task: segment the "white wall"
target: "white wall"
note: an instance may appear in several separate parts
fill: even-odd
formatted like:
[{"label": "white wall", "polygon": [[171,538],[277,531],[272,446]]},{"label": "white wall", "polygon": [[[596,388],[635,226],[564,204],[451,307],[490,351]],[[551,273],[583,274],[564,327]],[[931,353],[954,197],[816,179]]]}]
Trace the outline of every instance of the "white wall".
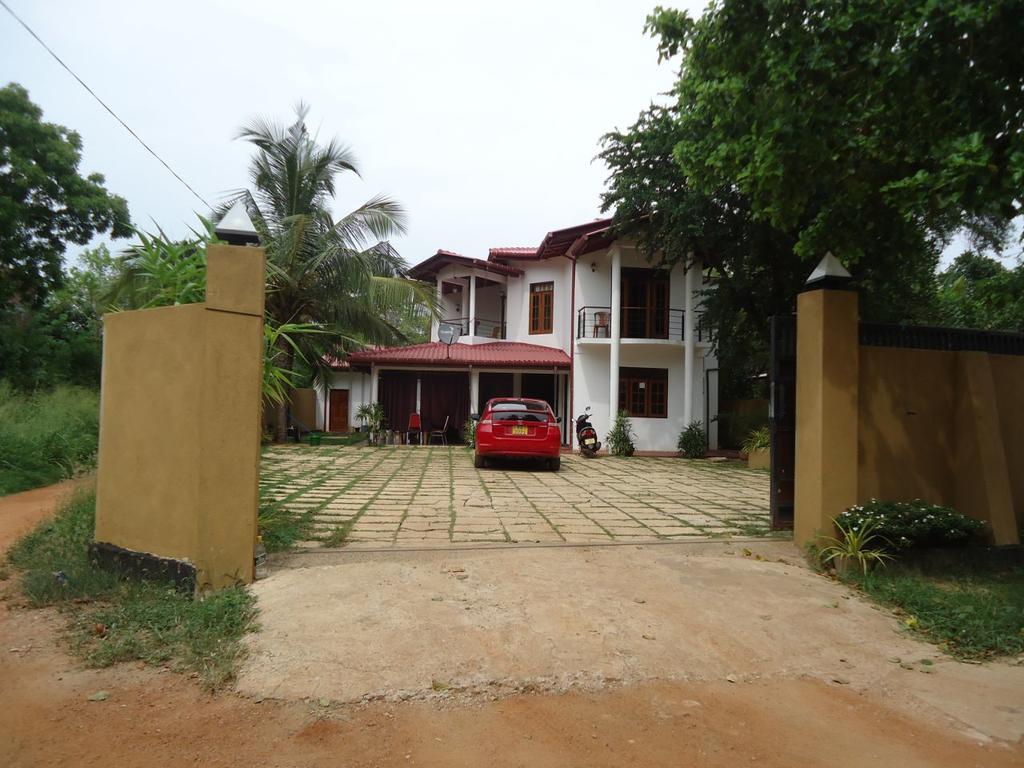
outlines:
[{"label": "white wall", "polygon": [[[349,423],[350,429],[358,428],[359,423],[355,416],[356,411],[363,402],[370,400],[370,378],[368,374],[353,372],[333,372],[330,377],[328,383],[328,389],[349,390]],[[316,399],[316,415],[317,429],[326,430],[327,426],[326,417],[326,405],[328,396],[323,390],[319,388]]]},{"label": "white wall", "polygon": [[[560,257],[538,262],[515,262],[516,266],[524,270],[524,276],[517,278],[509,278],[507,306],[508,340],[559,348],[569,353],[573,336],[570,330],[570,324],[575,322],[572,311],[571,261]],[[529,289],[530,283],[554,282],[553,317],[553,332],[549,334],[529,334]]]}]

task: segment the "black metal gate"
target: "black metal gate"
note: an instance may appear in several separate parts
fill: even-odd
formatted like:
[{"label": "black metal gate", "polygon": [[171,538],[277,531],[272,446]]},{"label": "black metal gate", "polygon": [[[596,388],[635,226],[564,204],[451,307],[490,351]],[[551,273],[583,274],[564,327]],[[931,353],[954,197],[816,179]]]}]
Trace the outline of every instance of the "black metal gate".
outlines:
[{"label": "black metal gate", "polygon": [[771,526],[773,530],[788,530],[793,528],[794,512],[795,431],[796,409],[796,316],[770,317],[770,351],[771,355],[769,376],[770,460],[770,500]]}]

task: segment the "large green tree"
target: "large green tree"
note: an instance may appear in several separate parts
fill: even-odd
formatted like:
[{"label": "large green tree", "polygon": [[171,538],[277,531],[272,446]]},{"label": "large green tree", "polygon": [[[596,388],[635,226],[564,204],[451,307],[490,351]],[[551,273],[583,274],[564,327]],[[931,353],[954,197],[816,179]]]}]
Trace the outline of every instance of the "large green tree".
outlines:
[{"label": "large green tree", "polygon": [[[353,153],[334,139],[320,145],[305,126],[308,108],[300,104],[295,122],[285,126],[263,119],[255,119],[240,130],[239,136],[257,148],[250,166],[251,188],[240,193],[268,255],[266,314],[272,325],[294,324],[315,326],[323,332],[298,334],[282,342],[277,361],[284,370],[293,370],[296,354],[325,374],[325,360],[342,358],[348,350],[367,344],[392,344],[406,341],[410,321],[434,305],[434,293],[428,285],[406,278],[407,264],[386,240],[405,231],[405,214],[399,203],[381,194],[337,219],[330,210],[340,177],[359,172]],[[287,403],[278,406],[277,439],[285,438]]]},{"label": "large green tree", "polygon": [[613,171],[605,198],[623,232],[634,233],[650,252],[672,262],[698,254],[719,283],[707,301],[723,355],[762,369],[765,361],[750,351],[764,350],[768,315],[792,311],[795,294],[816,261],[829,250],[845,261],[861,287],[863,315],[878,320],[925,320],[931,313],[937,257],[955,231],[967,227],[983,244],[1002,245],[1010,221],[1021,212],[1020,190],[1024,181],[1024,56],[1024,19],[1017,4],[1006,0],[977,4],[945,0],[829,0],[746,2],[727,0],[713,3],[699,19],[659,7],[647,21],[663,58],[679,57],[679,76],[669,104],[650,108],[630,129],[606,135],[602,155]]},{"label": "large green tree", "polygon": [[941,324],[990,330],[1004,330],[1024,332],[1024,261],[1011,268],[992,258],[966,250],[938,276],[938,288],[935,321]]},{"label": "large green tree", "polygon": [[126,200],[106,191],[102,174],[95,173],[84,176],[79,172],[82,143],[77,133],[62,126],[43,121],[41,109],[30,100],[27,90],[14,82],[0,89],[0,302],[15,302],[32,307],[40,306],[50,291],[61,284],[63,254],[68,243],[84,245],[97,233],[109,232],[115,239],[132,234]]}]

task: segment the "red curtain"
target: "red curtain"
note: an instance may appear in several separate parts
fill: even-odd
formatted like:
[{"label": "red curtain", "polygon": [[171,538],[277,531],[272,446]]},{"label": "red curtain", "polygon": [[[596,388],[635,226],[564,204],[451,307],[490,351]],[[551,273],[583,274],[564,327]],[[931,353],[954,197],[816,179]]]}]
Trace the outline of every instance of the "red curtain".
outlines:
[{"label": "red curtain", "polygon": [[469,373],[425,372],[421,374],[421,412],[424,430],[442,429],[447,416],[449,440],[454,440],[461,432],[462,427],[469,415]]}]

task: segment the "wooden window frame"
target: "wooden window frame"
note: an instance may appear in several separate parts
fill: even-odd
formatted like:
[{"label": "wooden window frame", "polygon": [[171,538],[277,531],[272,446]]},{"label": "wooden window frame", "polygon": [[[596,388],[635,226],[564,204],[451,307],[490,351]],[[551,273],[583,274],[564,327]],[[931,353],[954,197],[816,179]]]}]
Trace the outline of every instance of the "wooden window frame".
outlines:
[{"label": "wooden window frame", "polygon": [[[631,418],[668,418],[668,369],[663,369],[622,367],[619,371],[619,410],[627,412]],[[660,398],[652,397],[652,393],[657,388],[663,393]],[[660,413],[656,403],[659,399],[661,402]]]},{"label": "wooden window frame", "polygon": [[553,334],[554,304],[554,281],[548,281],[542,282],[530,284],[529,317],[529,334],[533,335],[540,334]]}]

